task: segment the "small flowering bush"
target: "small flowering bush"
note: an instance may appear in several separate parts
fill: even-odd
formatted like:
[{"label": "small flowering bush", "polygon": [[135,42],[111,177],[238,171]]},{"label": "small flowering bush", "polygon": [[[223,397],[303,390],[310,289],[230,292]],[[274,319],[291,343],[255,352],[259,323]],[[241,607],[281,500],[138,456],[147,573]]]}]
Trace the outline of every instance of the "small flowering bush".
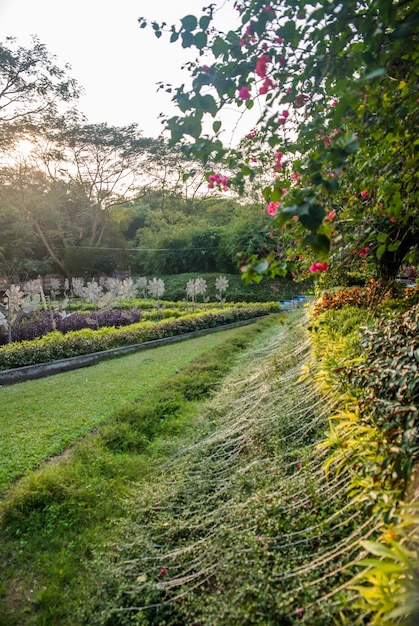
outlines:
[{"label": "small flowering bush", "polygon": [[364,308],[375,308],[379,303],[391,298],[392,294],[391,290],[383,290],[380,284],[375,279],[369,279],[364,287],[357,287],[333,291],[329,291],[325,292],[319,301],[315,304],[315,312],[316,314],[329,309],[340,309],[346,306],[354,306]]}]

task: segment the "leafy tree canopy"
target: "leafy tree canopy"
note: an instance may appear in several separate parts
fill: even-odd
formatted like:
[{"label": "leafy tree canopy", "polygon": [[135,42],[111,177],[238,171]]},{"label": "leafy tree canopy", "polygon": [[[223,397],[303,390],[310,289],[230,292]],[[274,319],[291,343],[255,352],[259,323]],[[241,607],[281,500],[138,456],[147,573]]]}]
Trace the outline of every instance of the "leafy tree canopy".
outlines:
[{"label": "leafy tree canopy", "polygon": [[[253,279],[260,273],[286,273],[289,261],[302,257],[313,272],[327,269],[326,260],[347,260],[351,253],[358,262],[371,259],[383,280],[392,280],[403,261],[417,250],[419,228],[417,168],[418,137],[418,50],[417,41],[419,14],[414,2],[383,0],[321,0],[315,3],[307,0],[234,0],[238,21],[237,29],[222,33],[213,27],[214,4],[204,8],[201,16],[187,15],[178,26],[151,23],[157,37],[167,30],[172,42],[178,41],[199,59],[190,63],[191,85],[174,88],[172,97],[181,112],[166,121],[173,143],[184,142],[184,151],[217,164],[207,175],[210,186],[222,189],[233,188],[243,193],[260,170],[271,177],[263,190],[272,228],[281,238],[288,236],[291,245],[280,247],[282,254],[271,253],[264,259],[252,259],[247,268],[247,279]],[[256,125],[236,148],[228,148],[221,142],[222,110],[233,105],[244,111],[260,106],[261,113]],[[204,134],[204,120],[212,118],[212,132]],[[139,18],[141,27],[147,26],[146,20]]]},{"label": "leafy tree canopy", "polygon": [[4,147],[29,127],[41,127],[52,122],[59,114],[64,114],[64,108],[76,101],[80,94],[80,88],[76,81],[67,75],[69,65],[62,68],[56,65],[55,59],[39,41],[36,37],[33,37],[31,47],[27,48],[18,45],[15,38],[7,37],[0,45],[0,147]]}]

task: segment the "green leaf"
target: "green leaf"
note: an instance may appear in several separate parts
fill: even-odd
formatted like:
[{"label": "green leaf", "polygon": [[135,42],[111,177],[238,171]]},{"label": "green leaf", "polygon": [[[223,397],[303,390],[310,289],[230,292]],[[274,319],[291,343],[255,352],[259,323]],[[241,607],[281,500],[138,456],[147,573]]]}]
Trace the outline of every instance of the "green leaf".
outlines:
[{"label": "green leaf", "polygon": [[201,29],[206,30],[208,27],[211,21],[211,17],[208,15],[202,15],[199,21],[199,25]]},{"label": "green leaf", "polygon": [[184,118],[182,126],[183,133],[191,136],[195,139],[198,139],[202,133],[201,116],[190,116]]},{"label": "green leaf", "polygon": [[215,120],[212,126],[214,133],[218,133],[222,125],[221,121],[217,120],[216,122]]},{"label": "green leaf", "polygon": [[386,246],[384,243],[377,248],[376,255],[377,259],[379,260],[381,259],[383,255],[386,250]]},{"label": "green leaf", "polygon": [[325,216],[325,211],[322,205],[317,203],[309,206],[308,213],[305,209],[305,204],[301,205],[304,210],[301,214],[299,209],[298,214],[300,217],[300,221],[304,227],[312,231],[316,231],[322,223]]},{"label": "green leaf", "polygon": [[342,146],[346,153],[351,154],[355,154],[358,150],[359,146],[359,142],[356,137],[355,135],[351,134]]},{"label": "green leaf", "polygon": [[224,54],[228,51],[229,47],[228,43],[223,39],[220,37],[216,37],[212,46],[212,51],[215,57],[218,57]]},{"label": "green leaf", "polygon": [[182,112],[186,112],[188,110],[192,108],[191,102],[188,95],[183,92],[180,92],[176,94],[175,98],[177,105]]},{"label": "green leaf", "polygon": [[192,46],[194,42],[195,37],[194,36],[191,32],[187,31],[181,33],[182,45],[183,48],[187,48]]},{"label": "green leaf", "polygon": [[397,250],[400,247],[401,241],[399,240],[393,243],[388,245],[387,248],[388,251],[393,252]]},{"label": "green leaf", "polygon": [[359,541],[363,547],[371,553],[377,556],[388,558],[393,561],[397,560],[397,556],[395,555],[393,551],[379,543],[365,540]]},{"label": "green leaf", "polygon": [[255,265],[253,269],[255,269],[253,270],[259,274],[262,274],[267,270],[269,266],[269,262],[265,259]]},{"label": "green leaf", "polygon": [[385,72],[385,68],[378,68],[370,72],[362,77],[362,80],[366,81],[367,80],[371,80],[380,76],[382,76]]},{"label": "green leaf", "polygon": [[316,254],[321,258],[326,258],[329,252],[330,246],[330,242],[329,238],[325,235],[320,234],[316,233],[312,233],[303,239],[303,245],[307,245],[311,247]]},{"label": "green leaf", "polygon": [[270,137],[269,136],[268,143],[273,149],[277,144],[278,146],[281,142],[280,138],[276,135],[274,135]]},{"label": "green leaf", "polygon": [[188,15],[181,19],[181,21],[182,25],[186,32],[187,31],[192,31],[197,27],[198,23],[197,18],[193,15]]},{"label": "green leaf", "polygon": [[170,39],[170,43],[173,43],[177,41],[179,37],[179,33],[175,32],[172,32]]},{"label": "green leaf", "polygon": [[246,165],[242,165],[241,168],[241,172],[243,176],[249,176],[253,173],[253,169]]},{"label": "green leaf", "polygon": [[283,26],[277,31],[283,39],[288,43],[293,45],[296,43],[295,39],[298,39],[298,34],[296,30],[296,25],[294,21],[290,20]]},{"label": "green leaf", "polygon": [[310,179],[311,183],[315,185],[319,185],[322,183],[323,179],[323,178],[320,172],[317,172],[311,176]]},{"label": "green leaf", "polygon": [[200,50],[202,50],[207,44],[207,36],[205,32],[201,31],[200,31],[195,35],[194,42],[195,46]]},{"label": "green leaf", "polygon": [[218,108],[215,100],[214,97],[209,94],[205,94],[207,95],[201,96],[198,98],[199,106],[203,111],[210,113],[213,117],[217,114],[218,110]]},{"label": "green leaf", "polygon": [[262,191],[262,195],[265,200],[268,201],[270,200],[272,191],[271,188],[272,187],[265,187]]}]

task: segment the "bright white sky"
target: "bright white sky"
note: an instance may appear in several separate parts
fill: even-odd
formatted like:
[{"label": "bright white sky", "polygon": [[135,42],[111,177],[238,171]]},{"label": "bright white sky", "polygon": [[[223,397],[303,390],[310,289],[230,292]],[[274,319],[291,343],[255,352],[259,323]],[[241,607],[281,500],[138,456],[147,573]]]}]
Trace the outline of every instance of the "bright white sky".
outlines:
[{"label": "bright white sky", "polygon": [[[163,36],[158,40],[149,28],[140,29],[136,18],[142,16],[154,20],[178,24],[181,17],[190,14],[201,15],[202,6],[208,5],[210,0],[159,0],[155,2],[142,0],[0,0],[0,41],[7,36],[15,36],[22,46],[30,45],[30,35],[36,34],[61,67],[68,62],[72,68],[69,74],[81,84],[85,92],[79,103],[79,108],[92,123],[105,122],[111,125],[125,125],[133,122],[137,123],[145,136],[158,136],[163,128],[158,118],[160,112],[175,114],[170,94],[156,91],[156,82],[163,81],[179,86],[187,79],[187,72],[180,72],[182,63],[195,59],[192,49],[183,50],[179,42],[170,45],[168,37]],[[226,31],[237,27],[238,21],[232,0],[211,0],[220,7],[218,24]]]}]

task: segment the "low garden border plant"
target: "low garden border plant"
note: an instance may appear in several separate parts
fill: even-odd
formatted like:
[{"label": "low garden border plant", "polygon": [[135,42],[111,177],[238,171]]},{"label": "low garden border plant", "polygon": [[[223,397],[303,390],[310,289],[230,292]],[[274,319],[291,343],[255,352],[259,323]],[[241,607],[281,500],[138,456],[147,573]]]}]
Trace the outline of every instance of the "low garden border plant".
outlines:
[{"label": "low garden border plant", "polygon": [[260,303],[252,305],[248,304],[237,305],[185,315],[179,318],[169,318],[158,322],[146,321],[119,328],[105,327],[98,330],[88,329],[70,332],[63,334],[57,331],[48,334],[41,338],[29,341],[15,342],[0,347],[0,370],[53,361],[59,359],[97,352],[192,332],[267,315],[278,310],[278,303]]}]

